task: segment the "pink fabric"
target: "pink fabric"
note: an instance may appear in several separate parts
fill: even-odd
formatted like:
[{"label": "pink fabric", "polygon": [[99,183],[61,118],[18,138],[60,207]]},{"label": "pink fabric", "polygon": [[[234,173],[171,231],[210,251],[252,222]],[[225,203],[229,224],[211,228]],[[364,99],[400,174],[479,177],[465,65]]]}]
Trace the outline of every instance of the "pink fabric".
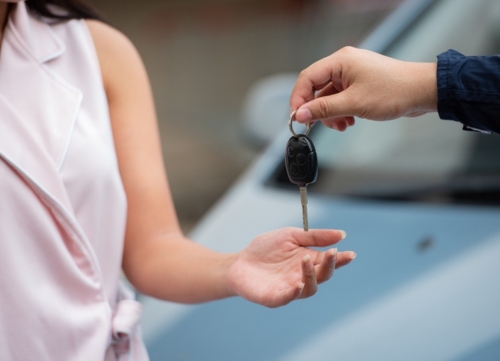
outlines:
[{"label": "pink fabric", "polygon": [[126,203],[116,161],[106,100],[97,59],[91,37],[84,21],[73,21],[50,25],[30,15],[21,1],[13,10],[5,30],[0,56],[0,360],[80,361],[99,360],[127,360],[142,361],[148,359],[139,331],[140,306],[125,289],[118,287],[126,216]]},{"label": "pink fabric", "polygon": [[115,309],[112,324],[112,342],[114,354],[120,361],[124,361],[140,359],[141,355],[145,355],[146,351],[144,346],[140,340],[140,331],[138,327],[142,312],[142,305],[133,299],[133,293],[120,283],[119,295],[120,299]]}]

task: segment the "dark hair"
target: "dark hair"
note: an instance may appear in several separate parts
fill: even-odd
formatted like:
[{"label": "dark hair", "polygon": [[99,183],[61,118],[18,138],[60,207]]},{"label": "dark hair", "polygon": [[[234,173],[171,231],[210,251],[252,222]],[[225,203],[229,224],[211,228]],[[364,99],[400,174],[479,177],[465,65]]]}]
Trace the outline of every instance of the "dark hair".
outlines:
[{"label": "dark hair", "polygon": [[[93,19],[102,20],[101,16],[90,6],[79,0],[26,0],[26,4],[31,11],[41,16],[58,20],[82,19]],[[60,11],[55,11],[56,9]]]}]

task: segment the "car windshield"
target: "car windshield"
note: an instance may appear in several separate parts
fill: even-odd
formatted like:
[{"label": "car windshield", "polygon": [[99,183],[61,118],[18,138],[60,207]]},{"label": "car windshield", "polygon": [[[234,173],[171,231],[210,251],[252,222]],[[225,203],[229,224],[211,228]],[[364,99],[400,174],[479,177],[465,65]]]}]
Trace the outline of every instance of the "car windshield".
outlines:
[{"label": "car windshield", "polygon": [[362,197],[402,199],[425,201],[460,201],[476,203],[498,202],[500,188],[500,137],[460,131],[458,124],[453,127],[445,121],[437,119],[434,114],[418,118],[410,118],[394,122],[377,123],[368,121],[357,120],[359,124],[344,133],[334,132],[324,128],[311,134],[317,149],[320,168],[320,174],[316,185],[310,191],[317,192]]}]

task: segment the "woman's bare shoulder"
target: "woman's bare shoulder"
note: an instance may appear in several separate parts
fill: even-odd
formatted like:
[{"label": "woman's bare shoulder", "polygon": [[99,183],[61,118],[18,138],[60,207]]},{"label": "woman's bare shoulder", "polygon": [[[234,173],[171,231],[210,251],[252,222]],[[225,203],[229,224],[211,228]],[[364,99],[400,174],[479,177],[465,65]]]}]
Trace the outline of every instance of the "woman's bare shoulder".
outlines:
[{"label": "woman's bare shoulder", "polygon": [[128,74],[136,72],[143,72],[143,66],[142,61],[134,45],[123,33],[109,25],[100,21],[87,19],[86,22],[94,42],[100,65],[104,83],[106,90],[110,89],[124,74]]}]

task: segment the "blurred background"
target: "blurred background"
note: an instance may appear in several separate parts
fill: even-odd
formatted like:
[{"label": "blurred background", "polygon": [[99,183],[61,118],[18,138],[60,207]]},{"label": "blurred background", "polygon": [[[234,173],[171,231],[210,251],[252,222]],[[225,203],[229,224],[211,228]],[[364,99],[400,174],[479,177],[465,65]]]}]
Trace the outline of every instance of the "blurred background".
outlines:
[{"label": "blurred background", "polygon": [[[233,182],[265,145],[246,136],[242,124],[242,110],[250,88],[259,80],[274,74],[294,75],[315,61],[346,45],[357,45],[401,0],[89,0],[108,22],[126,34],[138,48],[149,74],[154,94],[160,127],[165,162],[172,192],[182,229],[188,233],[199,219]],[[286,116],[280,120],[286,128],[288,120]]]}]

